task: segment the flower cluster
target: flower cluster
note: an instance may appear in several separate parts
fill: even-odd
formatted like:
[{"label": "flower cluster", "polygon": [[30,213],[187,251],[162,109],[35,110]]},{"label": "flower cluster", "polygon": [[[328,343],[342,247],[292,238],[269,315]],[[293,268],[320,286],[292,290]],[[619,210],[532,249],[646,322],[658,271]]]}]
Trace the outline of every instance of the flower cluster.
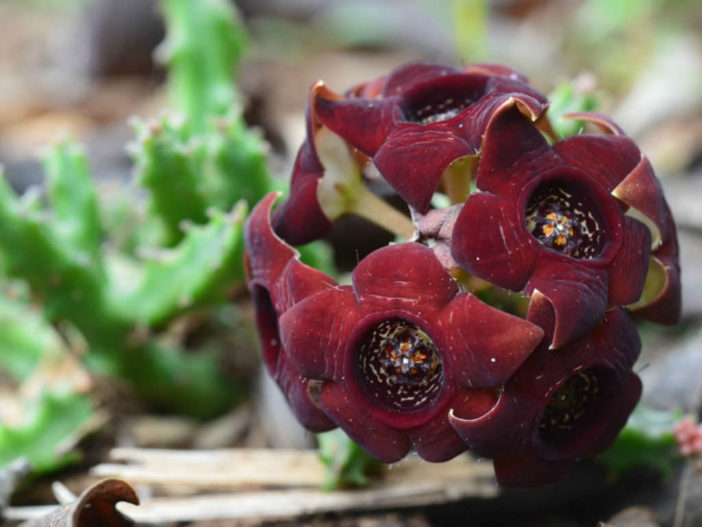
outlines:
[{"label": "flower cluster", "polygon": [[[378,80],[356,86],[341,96],[319,82],[310,90],[306,141],[297,155],[288,199],[273,212],[276,195],[269,195],[254,210],[246,226],[247,268],[266,364],[300,421],[311,431],[324,431],[338,426],[378,460],[394,463],[412,450],[428,461],[445,461],[466,450],[493,459],[498,480],[503,485],[535,485],[557,480],[579,456],[599,453],[611,444],[640,397],[641,383],[632,369],[641,347],[631,315],[662,323],[676,323],[680,309],[678,250],[674,223],[650,164],[630,138],[604,115],[582,113],[571,116],[596,127],[598,131],[557,140],[547,117],[548,99],[528,85],[524,76],[500,65],[473,65],[462,69],[428,64],[409,64]],[[348,286],[302,263],[294,246],[327,236],[336,218],[355,212],[409,239],[377,249],[357,263]],[[369,178],[382,178],[407,205],[408,216],[389,208],[364,185]]]}]

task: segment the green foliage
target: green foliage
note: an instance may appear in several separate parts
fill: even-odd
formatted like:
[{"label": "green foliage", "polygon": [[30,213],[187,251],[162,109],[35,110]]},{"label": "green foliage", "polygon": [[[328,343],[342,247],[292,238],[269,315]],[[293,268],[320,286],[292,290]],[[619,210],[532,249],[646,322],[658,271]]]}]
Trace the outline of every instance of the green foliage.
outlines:
[{"label": "green foliage", "polygon": [[37,312],[28,308],[25,301],[10,298],[6,296],[0,296],[0,368],[14,379],[20,382],[28,377],[46,349],[59,347],[58,339],[55,333],[48,327]]},{"label": "green foliage", "polygon": [[[104,274],[99,266],[93,264],[85,252],[66,242],[69,230],[62,228],[70,222],[63,219],[55,219],[49,215],[36,212],[24,202],[18,200],[4,178],[0,176],[0,249],[5,271],[13,277],[26,280],[34,292],[43,298],[45,314],[49,320],[69,319],[85,334],[86,338],[115,337],[110,328],[101,326],[101,319],[113,319],[105,300],[102,285]],[[62,177],[71,171],[59,171],[58,178]],[[120,322],[116,321],[112,326],[118,326]]]},{"label": "green foliage", "polygon": [[[0,296],[0,368],[17,383],[31,379],[50,351],[78,343],[89,371],[123,378],[152,409],[210,419],[240,401],[243,390],[228,377],[223,366],[230,347],[220,337],[194,343],[180,331],[192,324],[210,324],[243,283],[243,227],[247,211],[275,186],[266,163],[266,146],[260,135],[249,130],[242,117],[233,76],[243,52],[245,37],[229,0],[162,0],[168,36],[163,48],[169,68],[169,87],[174,108],[160,119],[135,121],[136,139],[131,147],[138,189],[121,190],[108,196],[92,179],[88,162],[80,145],[66,139],[50,147],[43,159],[47,190],[45,203],[35,191],[18,198],[0,176],[0,274],[6,279],[23,284],[28,294]],[[60,447],[96,415],[89,397],[84,394],[47,388],[39,398],[27,402],[22,423],[0,427],[0,466],[21,456],[28,457],[37,473],[53,470],[75,459]],[[303,249],[305,259],[324,269],[332,269],[330,251],[319,243]],[[357,480],[355,454],[338,469]],[[246,325],[230,315],[227,331],[240,331]],[[225,326],[220,320],[211,326]]]},{"label": "green foliage", "polygon": [[186,220],[202,223],[206,220],[207,201],[197,187],[197,181],[200,176],[204,149],[188,140],[184,124],[174,125],[171,119],[163,117],[157,124],[144,121],[135,121],[135,128],[137,139],[132,150],[135,163],[137,182],[148,190],[148,212],[160,222],[163,243],[168,246],[176,244],[182,237],[181,223]]},{"label": "green foliage", "polygon": [[216,304],[225,301],[229,290],[235,284],[240,282],[243,271],[243,223],[247,209],[243,203],[227,215],[214,209],[211,219],[206,225],[188,227],[185,237],[176,248],[162,251],[157,255],[143,261],[140,270],[142,275],[135,288],[119,299],[119,308],[125,317],[129,316],[137,325],[156,326],[172,319],[186,308]]},{"label": "green foliage", "polygon": [[57,235],[62,239],[65,244],[71,247],[94,266],[101,267],[101,246],[103,235],[98,212],[97,198],[86,157],[80,146],[67,139],[52,146],[43,160],[54,216],[53,220]]},{"label": "green foliage", "polygon": [[554,129],[560,138],[563,138],[579,134],[585,124],[582,120],[566,119],[562,119],[563,115],[570,113],[595,111],[599,105],[598,97],[591,91],[578,90],[571,82],[562,82],[548,96],[550,103],[548,110],[548,115]]},{"label": "green foliage", "polygon": [[615,477],[632,468],[642,466],[653,468],[661,473],[664,477],[668,477],[681,458],[676,443],[673,433],[673,425],[680,420],[681,413],[676,411],[656,411],[640,403],[631,415],[627,424],[610,448],[597,458],[606,465]]},{"label": "green foliage", "polygon": [[27,457],[35,473],[40,474],[55,470],[75,461],[78,455],[65,447],[73,442],[72,438],[76,432],[94,418],[94,412],[88,399],[83,395],[72,393],[60,393],[44,392],[35,400],[29,401],[24,409],[25,417],[22,423],[16,427],[0,426],[0,467],[20,457]]},{"label": "green foliage", "polygon": [[176,114],[181,114],[190,133],[197,134],[206,132],[209,119],[213,116],[224,116],[237,101],[237,91],[231,79],[245,48],[245,36],[235,12],[227,0],[162,0],[162,8],[168,30],[168,34],[161,51],[168,66],[170,92]]},{"label": "green foliage", "polygon": [[[133,151],[137,183],[147,191],[145,215],[136,195],[122,196],[122,205],[104,211],[84,153],[77,143],[65,139],[50,148],[43,161],[47,182],[47,208],[33,195],[17,198],[4,180],[0,180],[0,267],[8,278],[24,280],[48,321],[77,328],[89,347],[87,362],[94,370],[123,377],[155,408],[210,418],[238,401],[241,393],[222,373],[223,346],[210,345],[207,349],[188,349],[168,332],[169,325],[195,312],[203,313],[226,302],[229,296],[243,281],[243,226],[247,209],[274,187],[265,162],[265,145],[258,135],[248,130],[239,111],[237,87],[231,82],[244,48],[245,38],[231,3],[224,0],[163,0],[162,4],[169,35],[163,49],[169,65],[169,86],[175,110],[156,122],[136,121]],[[9,328],[0,335],[1,366],[19,379],[28,375],[36,361],[57,337],[26,306],[1,303],[0,323]]]},{"label": "green foliage", "polygon": [[362,450],[360,446],[347,437],[345,433],[338,428],[329,432],[317,435],[319,446],[319,455],[327,470],[323,486],[323,490],[329,491],[345,487],[357,487],[366,485],[370,474],[378,472],[384,465]]},{"label": "green foliage", "polygon": [[481,61],[487,54],[488,18],[489,4],[484,0],[453,0],[453,18],[456,43],[460,57],[467,62]]}]

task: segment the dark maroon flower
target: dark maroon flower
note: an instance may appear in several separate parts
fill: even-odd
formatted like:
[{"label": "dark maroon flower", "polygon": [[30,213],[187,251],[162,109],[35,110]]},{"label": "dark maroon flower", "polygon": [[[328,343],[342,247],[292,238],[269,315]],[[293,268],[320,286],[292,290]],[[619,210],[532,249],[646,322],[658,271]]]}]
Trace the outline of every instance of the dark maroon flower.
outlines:
[{"label": "dark maroon flower", "polygon": [[316,432],[329,430],[336,427],[317,406],[310,392],[310,381],[296,369],[281,343],[278,327],[278,316],[304,297],[337,284],[331,277],[300,262],[296,251],[279,239],[273,231],[270,221],[270,212],[277,195],[273,193],[265,197],[253,210],[245,226],[246,260],[248,284],[256,311],[256,319],[263,350],[263,358],[269,372],[280,387],[299,421],[307,428]]},{"label": "dark maroon flower", "polygon": [[470,294],[462,293],[428,247],[415,243],[403,243],[379,249],[361,261],[352,273],[353,285],[327,288],[307,297],[285,311],[280,318],[281,342],[289,357],[306,377],[322,381],[318,396],[319,404],[331,419],[373,456],[385,462],[398,461],[413,447],[424,458],[431,461],[447,460],[465,450],[466,446],[448,423],[448,411],[453,408],[459,415],[480,416],[495,403],[497,392],[542,339],[542,330],[535,325],[486,305]]},{"label": "dark maroon flower", "polygon": [[476,454],[493,458],[499,484],[506,486],[524,486],[548,483],[559,479],[578,456],[600,453],[609,446],[624,425],[640,396],[641,380],[630,370],[640,351],[640,339],[628,315],[619,307],[607,312],[606,316],[592,331],[558,350],[549,349],[548,343],[554,315],[550,303],[538,294],[533,297],[528,319],[544,328],[546,336],[542,344],[507,382],[495,406],[479,418],[461,416],[456,410],[451,413],[449,421]]},{"label": "dark maroon flower", "polygon": [[[654,322],[671,325],[679,321],[681,309],[681,291],[678,243],[675,223],[669,208],[663,196],[663,191],[648,160],[644,157],[626,178],[617,185],[612,194],[629,207],[628,213],[646,224],[652,234],[652,250],[646,282],[642,296],[630,309],[638,316]],[[565,116],[572,119],[582,119],[595,123],[605,134],[624,135],[620,127],[605,115],[594,113],[578,113]]]},{"label": "dark maroon flower", "polygon": [[316,119],[365,155],[371,157],[381,174],[406,202],[423,213],[429,209],[431,198],[445,170],[457,159],[478,155],[485,130],[493,116],[514,105],[534,122],[542,116],[547,104],[546,98],[527,84],[523,76],[506,67],[494,65],[472,65],[462,69],[434,64],[412,63],[397,68],[387,78],[349,90],[348,97],[342,97],[321,85],[311,99],[312,113]]},{"label": "dark maroon flower", "polygon": [[[555,327],[552,346],[557,348],[588,331],[601,320],[608,305],[625,306],[639,301],[648,271],[651,247],[676,247],[674,231],[662,193],[647,161],[628,137],[611,134],[587,134],[571,137],[550,146],[537,129],[518,112],[511,110],[498,116],[487,131],[476,181],[479,191],[470,196],[456,222],[452,237],[452,252],[456,261],[469,272],[496,285],[532,295],[536,290],[549,299],[555,311]],[[677,303],[674,291],[677,278],[670,269],[673,265],[666,253],[659,253],[671,284],[667,292],[658,294],[659,302]]]}]

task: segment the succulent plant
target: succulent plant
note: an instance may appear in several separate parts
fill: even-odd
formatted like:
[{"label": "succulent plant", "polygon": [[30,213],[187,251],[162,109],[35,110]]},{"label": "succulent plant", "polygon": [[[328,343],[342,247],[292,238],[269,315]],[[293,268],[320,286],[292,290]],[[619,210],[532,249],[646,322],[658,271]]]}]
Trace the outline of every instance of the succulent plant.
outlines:
[{"label": "succulent plant", "polygon": [[[265,362],[303,425],[318,432],[339,426],[369,454],[384,462],[395,462],[412,450],[428,461],[446,461],[467,449],[494,460],[497,479],[502,485],[532,485],[555,481],[581,456],[600,454],[614,441],[640,397],[641,382],[632,369],[642,347],[631,315],[671,325],[681,314],[678,251],[674,222],[650,163],[617,125],[602,114],[578,112],[565,116],[596,127],[598,131],[558,139],[547,113],[548,99],[528,85],[526,77],[503,66],[481,64],[459,68],[430,64],[408,64],[377,80],[361,84],[338,96],[319,81],[311,89],[307,117],[307,138],[295,161],[289,198],[271,213],[276,196],[270,193],[252,212],[245,230],[248,284],[255,302]],[[302,263],[293,246],[326,236],[338,216],[360,214],[398,235],[397,243],[377,249],[357,263],[348,286]],[[365,186],[370,178],[382,178],[406,204],[406,213],[393,209]]]}]

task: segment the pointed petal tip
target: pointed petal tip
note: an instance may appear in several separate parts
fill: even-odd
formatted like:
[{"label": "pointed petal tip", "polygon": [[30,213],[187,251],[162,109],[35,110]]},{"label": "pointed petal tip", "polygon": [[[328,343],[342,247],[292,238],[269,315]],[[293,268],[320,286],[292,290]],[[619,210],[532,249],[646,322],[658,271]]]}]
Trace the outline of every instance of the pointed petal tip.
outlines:
[{"label": "pointed petal tip", "polygon": [[596,125],[600,130],[603,133],[621,136],[625,136],[626,135],[622,128],[608,116],[604,114],[596,112],[573,112],[562,115],[562,118],[569,120],[582,120]]}]

